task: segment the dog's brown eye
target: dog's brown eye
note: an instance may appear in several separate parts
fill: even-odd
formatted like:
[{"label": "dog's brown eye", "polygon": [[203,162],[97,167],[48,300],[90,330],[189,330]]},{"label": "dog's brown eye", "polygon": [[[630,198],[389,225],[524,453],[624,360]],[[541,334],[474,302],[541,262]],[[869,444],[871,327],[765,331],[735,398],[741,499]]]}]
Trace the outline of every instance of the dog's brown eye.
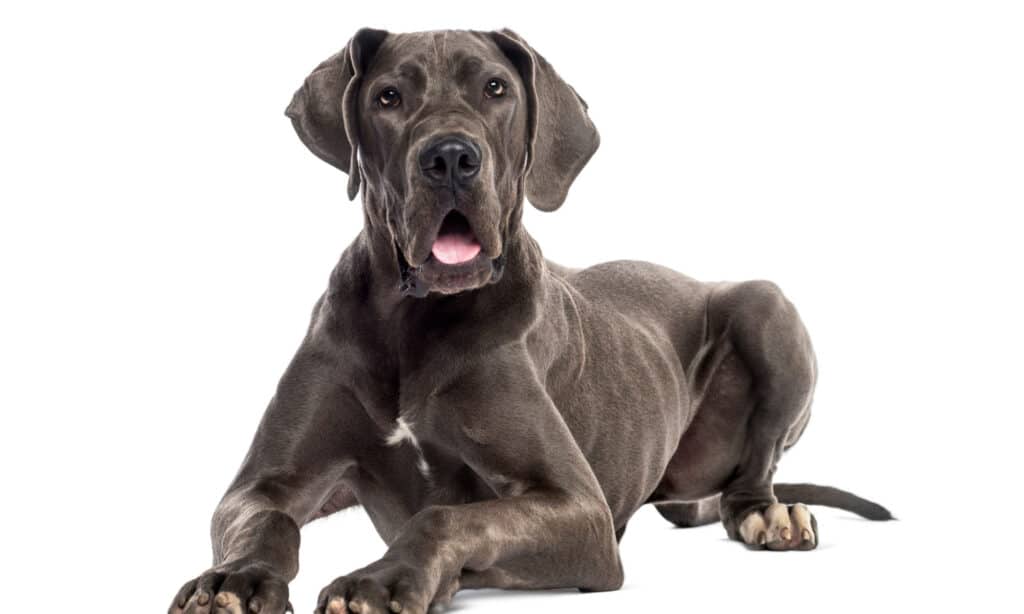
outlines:
[{"label": "dog's brown eye", "polygon": [[487,83],[485,87],[485,95],[489,98],[494,98],[504,96],[507,89],[507,85],[502,79],[492,78]]},{"label": "dog's brown eye", "polygon": [[377,101],[380,106],[386,108],[393,108],[399,106],[401,102],[401,96],[397,89],[393,87],[388,87],[381,90],[377,97]]}]

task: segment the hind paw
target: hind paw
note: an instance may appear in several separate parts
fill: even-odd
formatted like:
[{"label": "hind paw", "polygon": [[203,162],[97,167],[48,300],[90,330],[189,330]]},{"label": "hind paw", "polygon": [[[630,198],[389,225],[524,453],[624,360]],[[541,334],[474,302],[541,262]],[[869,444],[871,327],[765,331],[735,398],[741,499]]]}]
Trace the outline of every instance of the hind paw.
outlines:
[{"label": "hind paw", "polygon": [[818,540],[817,523],[807,507],[800,503],[789,505],[775,503],[761,510],[753,510],[743,519],[739,526],[739,537],[751,549],[785,550],[812,550],[817,546]]}]

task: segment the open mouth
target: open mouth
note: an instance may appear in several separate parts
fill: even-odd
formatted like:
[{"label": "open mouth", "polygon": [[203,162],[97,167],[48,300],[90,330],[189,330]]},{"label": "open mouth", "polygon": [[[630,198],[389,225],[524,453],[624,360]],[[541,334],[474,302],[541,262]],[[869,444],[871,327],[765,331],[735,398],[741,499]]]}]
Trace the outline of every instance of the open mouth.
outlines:
[{"label": "open mouth", "polygon": [[475,258],[481,250],[481,245],[474,234],[466,217],[456,211],[452,211],[447,214],[442,223],[431,249],[432,256],[441,263],[450,265],[466,263]]},{"label": "open mouth", "polygon": [[[454,294],[481,287],[489,283],[494,283],[501,279],[505,265],[504,254],[500,253],[494,258],[483,247],[466,216],[452,209],[442,220],[430,248],[430,254],[416,266],[412,266],[397,243],[396,247],[400,277],[399,289],[402,295],[423,298],[429,293]],[[485,243],[489,235],[483,235]],[[419,249],[426,247],[421,243]],[[421,238],[429,236],[424,233]]]}]

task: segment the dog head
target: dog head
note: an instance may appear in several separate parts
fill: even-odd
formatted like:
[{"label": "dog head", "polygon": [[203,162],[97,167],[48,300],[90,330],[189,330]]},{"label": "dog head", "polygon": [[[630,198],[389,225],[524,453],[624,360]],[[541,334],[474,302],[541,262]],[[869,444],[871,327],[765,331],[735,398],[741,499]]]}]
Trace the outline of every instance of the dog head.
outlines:
[{"label": "dog head", "polygon": [[548,212],[560,207],[571,184],[600,144],[598,134],[588,117],[585,103],[529,45],[509,29],[498,32],[446,31],[400,34],[365,28],[356,33],[345,48],[316,67],[296,93],[286,111],[303,143],[317,156],[349,174],[348,195],[353,200],[362,186],[367,222],[381,229],[394,246],[405,292],[420,297],[430,291],[452,293],[478,288],[501,277],[504,249],[519,225],[524,194],[533,205]]}]

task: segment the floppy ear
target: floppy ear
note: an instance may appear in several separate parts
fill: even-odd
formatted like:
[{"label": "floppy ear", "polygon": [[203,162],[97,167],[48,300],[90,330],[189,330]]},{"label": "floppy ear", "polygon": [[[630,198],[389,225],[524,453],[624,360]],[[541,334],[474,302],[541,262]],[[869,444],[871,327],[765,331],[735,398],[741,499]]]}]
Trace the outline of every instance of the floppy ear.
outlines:
[{"label": "floppy ear", "polygon": [[295,93],[285,113],[291,119],[295,130],[303,143],[318,157],[347,173],[349,177],[347,194],[350,200],[355,198],[359,190],[360,176],[358,165],[358,122],[356,117],[357,97],[361,78],[369,62],[387,35],[387,31],[364,28],[356,33],[344,49],[318,65]]},{"label": "floppy ear", "polygon": [[553,211],[561,206],[573,181],[598,148],[600,140],[597,130],[587,115],[587,105],[574,89],[562,80],[550,64],[517,34],[509,29],[491,33],[493,40],[517,68],[527,91],[529,137],[527,150],[526,193],[528,200],[536,207],[544,211]]}]

